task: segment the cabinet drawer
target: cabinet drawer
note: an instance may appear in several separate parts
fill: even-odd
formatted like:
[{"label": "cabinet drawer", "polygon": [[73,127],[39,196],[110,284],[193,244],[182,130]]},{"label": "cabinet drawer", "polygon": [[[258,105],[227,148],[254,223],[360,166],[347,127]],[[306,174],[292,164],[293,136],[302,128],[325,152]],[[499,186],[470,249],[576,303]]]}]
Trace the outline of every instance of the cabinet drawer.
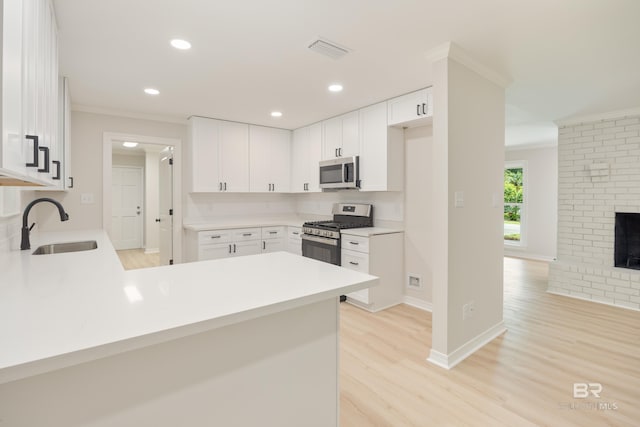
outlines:
[{"label": "cabinet drawer", "polygon": [[364,253],[348,250],[343,249],[341,253],[341,266],[346,268],[364,273],[369,273],[369,255]]},{"label": "cabinet drawer", "polygon": [[237,229],[233,230],[233,240],[237,242],[237,241],[260,240],[261,238],[261,228],[248,228],[246,229]]},{"label": "cabinet drawer", "polygon": [[232,241],[232,237],[233,235],[232,230],[210,230],[208,231],[202,231],[198,233],[198,243],[200,244],[219,243],[223,243]]},{"label": "cabinet drawer", "polygon": [[274,226],[272,227],[263,227],[262,230],[262,240],[267,239],[284,238],[285,231],[285,227],[283,226]]},{"label": "cabinet drawer", "polygon": [[287,231],[289,239],[294,239],[301,240],[302,231],[301,227],[294,227],[290,226]]},{"label": "cabinet drawer", "polygon": [[225,258],[231,256],[232,256],[232,252],[233,244],[229,243],[223,243],[221,244],[201,244],[198,249],[198,259],[199,261]]},{"label": "cabinet drawer", "polygon": [[363,237],[359,236],[345,235],[343,233],[341,241],[342,248],[355,251],[367,253],[369,252],[369,237]]}]

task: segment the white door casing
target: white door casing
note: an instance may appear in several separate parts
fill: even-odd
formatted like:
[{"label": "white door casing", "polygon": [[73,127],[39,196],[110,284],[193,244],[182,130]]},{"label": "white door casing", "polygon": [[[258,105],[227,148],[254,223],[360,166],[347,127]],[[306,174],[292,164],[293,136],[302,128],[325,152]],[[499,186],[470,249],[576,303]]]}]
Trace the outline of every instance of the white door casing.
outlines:
[{"label": "white door casing", "polygon": [[117,250],[142,248],[143,226],[143,217],[142,213],[143,203],[143,170],[139,167],[134,167],[112,166],[112,233],[111,237],[113,245]]},{"label": "white door casing", "polygon": [[[111,192],[112,172],[112,151],[114,142],[127,141],[135,141],[141,143],[168,146],[173,146],[174,165],[173,166],[174,170],[172,187],[174,200],[182,200],[182,168],[181,164],[182,154],[182,140],[174,138],[168,138],[135,134],[110,132],[104,132],[103,138],[103,228],[111,237],[112,223],[112,196]],[[174,264],[182,262],[182,211],[179,202],[174,208],[173,222],[177,226],[173,227],[172,235]]]},{"label": "white door casing", "polygon": [[173,263],[173,238],[172,234],[173,228],[173,191],[172,187],[173,179],[173,157],[172,148],[166,152],[162,152],[160,157],[159,174],[159,231],[159,239],[160,265],[168,265]]}]

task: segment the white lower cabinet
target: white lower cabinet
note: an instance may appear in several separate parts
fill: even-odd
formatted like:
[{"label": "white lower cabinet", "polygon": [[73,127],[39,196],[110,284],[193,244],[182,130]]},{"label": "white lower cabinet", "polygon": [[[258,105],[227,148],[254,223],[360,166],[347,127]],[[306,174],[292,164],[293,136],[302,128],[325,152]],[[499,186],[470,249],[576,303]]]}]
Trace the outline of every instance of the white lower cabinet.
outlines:
[{"label": "white lower cabinet", "polygon": [[286,251],[286,240],[285,231],[286,227],[282,226],[276,226],[272,227],[262,227],[262,252],[266,252]]},{"label": "white lower cabinet", "polygon": [[374,287],[347,294],[347,302],[373,312],[384,309],[402,302],[403,294],[403,232],[386,234],[372,235],[368,237],[348,234],[348,230],[344,230],[342,234],[341,267],[350,269],[379,277],[380,283]]},{"label": "white lower cabinet", "polygon": [[272,226],[268,227],[259,227],[236,229],[228,229],[197,231],[187,231],[187,262],[209,260],[279,251],[287,251],[287,235],[285,226]]},{"label": "white lower cabinet", "polygon": [[288,226],[287,229],[287,251],[298,255],[302,255],[302,227]]}]

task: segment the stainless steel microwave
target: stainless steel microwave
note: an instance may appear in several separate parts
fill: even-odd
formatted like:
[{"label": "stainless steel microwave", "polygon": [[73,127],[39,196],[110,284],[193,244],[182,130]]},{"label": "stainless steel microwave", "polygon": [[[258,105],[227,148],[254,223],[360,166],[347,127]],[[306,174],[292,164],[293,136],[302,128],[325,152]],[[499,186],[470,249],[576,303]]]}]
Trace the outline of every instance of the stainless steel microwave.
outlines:
[{"label": "stainless steel microwave", "polygon": [[359,170],[359,156],[351,156],[349,157],[342,157],[328,160],[320,161],[319,166],[319,184],[321,189],[357,189],[360,187]]}]

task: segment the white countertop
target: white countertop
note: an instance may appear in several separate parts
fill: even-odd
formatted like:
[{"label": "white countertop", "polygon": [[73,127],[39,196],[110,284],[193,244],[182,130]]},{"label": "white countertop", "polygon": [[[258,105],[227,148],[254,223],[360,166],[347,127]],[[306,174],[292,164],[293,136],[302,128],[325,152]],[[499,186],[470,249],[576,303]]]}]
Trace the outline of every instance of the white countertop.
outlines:
[{"label": "white countertop", "polygon": [[[44,233],[32,238],[32,249],[28,251],[14,251],[0,256],[0,346],[0,384],[68,366],[285,310],[377,285],[375,277],[296,255],[281,252],[128,271],[124,271],[106,233],[100,229],[87,231]],[[99,248],[91,251],[37,256],[30,254],[40,244],[96,239]]]},{"label": "white countertop", "polygon": [[372,227],[365,227],[361,228],[356,228],[341,230],[341,234],[346,235],[351,235],[355,236],[368,237],[376,235],[399,233],[405,232],[404,230],[396,228]]},{"label": "white countertop", "polygon": [[200,231],[224,229],[261,227],[278,226],[289,226],[302,227],[303,223],[310,219],[294,217],[270,218],[257,218],[222,218],[198,223],[184,224],[182,228],[192,231]]}]

